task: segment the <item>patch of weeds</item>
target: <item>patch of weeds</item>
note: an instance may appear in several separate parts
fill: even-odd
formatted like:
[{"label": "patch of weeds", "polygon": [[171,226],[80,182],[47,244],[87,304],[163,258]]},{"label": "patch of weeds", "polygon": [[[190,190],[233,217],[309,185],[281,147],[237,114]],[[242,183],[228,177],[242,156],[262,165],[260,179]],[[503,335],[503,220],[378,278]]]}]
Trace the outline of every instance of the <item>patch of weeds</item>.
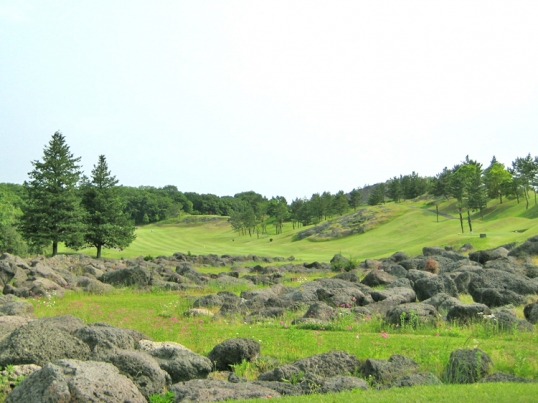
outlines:
[{"label": "patch of weeds", "polygon": [[167,303],[161,304],[161,310],[158,314],[158,316],[160,316],[164,318],[169,318],[173,316],[174,314],[178,312],[180,304],[179,300],[175,300],[177,301],[172,301]]},{"label": "patch of weeds", "polygon": [[410,328],[414,330],[418,329],[421,324],[418,316],[415,310],[408,313],[404,311],[400,314],[400,328],[403,329]]},{"label": "patch of weeds", "polygon": [[20,384],[25,377],[23,376],[18,376],[15,372],[13,365],[8,365],[4,371],[0,372],[0,401],[4,401],[7,396],[16,386]]},{"label": "patch of weeds", "polygon": [[232,368],[234,373],[238,376],[246,378],[249,378],[252,374],[253,367],[250,362],[244,359],[243,359],[241,363],[239,364],[235,364],[231,365]]},{"label": "patch of weeds", "polygon": [[290,378],[289,379],[283,378],[282,381],[290,384],[295,385],[301,382],[301,381],[305,375],[306,374],[302,371],[298,371],[300,372],[290,374]]},{"label": "patch of weeds", "polygon": [[144,261],[148,261],[152,262],[154,261],[154,257],[151,255],[147,255],[143,257]]},{"label": "patch of weeds", "polygon": [[54,289],[53,291],[45,295],[46,296],[42,298],[40,297],[36,297],[37,304],[51,309],[55,307],[56,303],[57,292]]},{"label": "patch of weeds", "polygon": [[163,395],[158,394],[152,395],[150,396],[149,401],[151,403],[174,403],[175,397],[174,393],[170,392],[172,391],[168,391]]},{"label": "patch of weeds", "polygon": [[342,257],[339,259],[334,260],[331,264],[331,270],[334,272],[348,272],[353,270],[359,267],[360,263],[358,259],[350,256],[349,259],[347,259],[340,255]]}]

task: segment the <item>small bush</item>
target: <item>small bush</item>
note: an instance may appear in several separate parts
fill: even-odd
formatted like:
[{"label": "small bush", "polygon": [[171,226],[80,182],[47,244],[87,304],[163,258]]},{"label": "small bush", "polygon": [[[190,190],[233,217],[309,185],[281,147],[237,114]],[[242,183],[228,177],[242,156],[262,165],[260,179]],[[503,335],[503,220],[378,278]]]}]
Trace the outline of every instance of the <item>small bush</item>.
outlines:
[{"label": "small bush", "polygon": [[173,403],[175,398],[175,394],[170,391],[167,391],[164,395],[160,395],[158,394],[150,396],[149,402],[152,403]]},{"label": "small bush", "polygon": [[144,261],[149,261],[153,262],[154,260],[153,256],[149,255],[145,256],[144,259],[143,257]]},{"label": "small bush", "polygon": [[438,274],[439,270],[439,263],[431,257],[427,259],[425,265],[425,271],[429,272],[433,274]]},{"label": "small bush", "polygon": [[346,259],[342,257],[331,262],[331,270],[335,272],[340,272],[344,271],[348,272],[353,270],[359,267],[359,263],[356,259],[351,257],[348,259]]}]

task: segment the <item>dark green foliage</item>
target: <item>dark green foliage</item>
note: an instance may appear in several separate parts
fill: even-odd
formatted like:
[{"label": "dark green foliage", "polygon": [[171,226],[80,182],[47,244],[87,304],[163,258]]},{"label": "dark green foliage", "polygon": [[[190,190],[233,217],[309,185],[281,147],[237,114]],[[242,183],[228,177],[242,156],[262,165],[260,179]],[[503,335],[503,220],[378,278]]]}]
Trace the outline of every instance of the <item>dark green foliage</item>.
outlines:
[{"label": "dark green foliage", "polygon": [[348,210],[349,206],[348,200],[345,195],[343,191],[341,189],[335,196],[333,202],[333,209],[336,214],[341,215],[342,215]]},{"label": "dark green foliage", "polygon": [[359,190],[355,188],[350,192],[349,197],[349,206],[353,208],[354,212],[359,205],[362,199],[362,195],[360,191]]},{"label": "dark green foliage", "polygon": [[246,202],[242,201],[236,205],[236,210],[232,212],[228,221],[232,225],[233,230],[243,235],[247,233],[251,236],[255,232],[256,224],[256,216],[251,206]]},{"label": "dark green foliage", "polygon": [[135,238],[134,232],[135,228],[124,212],[124,206],[117,190],[117,180],[110,172],[104,155],[101,155],[97,164],[92,171],[92,176],[91,181],[84,183],[82,190],[82,204],[87,213],[84,221],[86,228],[84,239],[85,245],[97,248],[97,258],[101,257],[102,248],[117,248],[122,249],[128,246]]},{"label": "dark green foliage", "polygon": [[309,204],[309,212],[311,213],[312,217],[316,219],[317,221],[318,222],[322,220],[323,214],[324,209],[323,202],[319,193],[314,193],[311,198]]},{"label": "dark green foliage", "polygon": [[306,225],[310,224],[311,220],[311,215],[309,207],[308,200],[296,198],[291,204],[290,207],[290,216],[294,229],[296,225]]},{"label": "dark green foliage", "polygon": [[484,183],[482,164],[475,162],[471,164],[473,166],[474,170],[470,179],[469,185],[466,190],[467,196],[467,207],[473,211],[478,211],[482,214],[483,210],[486,208],[488,199],[487,193],[487,189]]},{"label": "dark green foliage", "polygon": [[529,153],[526,158],[517,158],[512,164],[514,178],[516,182],[522,189],[524,197],[526,201],[526,207],[528,210],[529,204],[528,193],[531,188],[532,184],[536,182],[536,178],[538,174],[538,165],[535,158],[534,160]]},{"label": "dark green foliage", "polygon": [[173,217],[179,217],[182,212],[189,213],[193,212],[192,202],[174,186],[169,185],[162,188],[157,188],[149,186],[142,186],[137,188],[121,186],[118,189],[119,194],[125,206],[125,211],[131,220],[138,224],[145,224]]},{"label": "dark green foliage", "polygon": [[26,194],[20,226],[23,236],[32,247],[40,248],[49,246],[52,242],[52,252],[53,256],[57,254],[59,242],[64,242],[68,246],[78,246],[82,244],[84,232],[83,218],[84,214],[77,191],[77,186],[81,177],[81,173],[79,163],[81,158],[75,158],[69,149],[64,137],[60,132],[56,132],[44,150],[43,161],[33,161],[34,170],[29,173],[29,181],[24,183]]},{"label": "dark green foliage", "polygon": [[377,205],[385,202],[386,187],[384,183],[379,183],[381,184],[376,185],[370,195],[368,199],[368,204],[372,206]]},{"label": "dark green foliage", "polygon": [[28,249],[27,244],[17,230],[16,225],[18,219],[22,213],[21,208],[23,204],[22,199],[19,195],[19,187],[22,191],[22,186],[18,185],[4,184],[0,184],[0,254],[5,252],[21,256],[27,255]]},{"label": "dark green foliage", "polygon": [[229,196],[219,197],[212,194],[199,194],[192,192],[187,192],[183,195],[192,203],[192,214],[217,215],[230,216],[234,210],[236,212],[236,204],[239,200]]},{"label": "dark green foliage", "polygon": [[453,171],[445,167],[442,172],[436,175],[432,180],[431,193],[435,196],[439,197],[444,196],[447,200],[451,195],[450,184]]},{"label": "dark green foliage", "polygon": [[427,178],[421,177],[415,172],[413,171],[411,175],[407,175],[403,176],[400,180],[403,196],[407,200],[415,198],[426,193],[428,186],[428,182]]},{"label": "dark green foliage", "polygon": [[499,197],[500,203],[501,205],[503,202],[502,197],[509,192],[511,181],[512,183],[512,176],[509,171],[505,168],[504,164],[498,162],[494,156],[488,168],[484,172],[484,183],[486,187],[488,195],[491,198]]},{"label": "dark green foliage", "polygon": [[332,194],[326,191],[322,193],[321,198],[321,210],[322,214],[325,219],[332,217],[333,209],[334,198]]},{"label": "dark green foliage", "polygon": [[387,192],[387,196],[395,202],[398,203],[403,196],[403,190],[401,182],[401,178],[399,178],[395,177],[388,181]]},{"label": "dark green foliage", "polygon": [[276,235],[282,232],[282,228],[284,221],[288,219],[289,215],[288,205],[286,200],[283,196],[278,196],[271,199],[269,203],[267,211],[270,217],[274,218],[274,223],[276,231]]}]

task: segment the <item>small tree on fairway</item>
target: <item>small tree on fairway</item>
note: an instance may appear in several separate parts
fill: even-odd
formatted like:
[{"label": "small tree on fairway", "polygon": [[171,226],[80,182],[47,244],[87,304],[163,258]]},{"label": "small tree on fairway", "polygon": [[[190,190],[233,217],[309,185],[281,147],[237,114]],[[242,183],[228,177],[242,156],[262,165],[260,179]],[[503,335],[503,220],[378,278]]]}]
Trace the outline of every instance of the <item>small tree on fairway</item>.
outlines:
[{"label": "small tree on fairway", "polygon": [[44,150],[43,161],[32,161],[34,168],[29,174],[30,180],[25,182],[26,200],[19,227],[24,237],[33,248],[42,248],[52,244],[52,256],[57,255],[59,242],[65,242],[67,246],[76,246],[82,243],[84,231],[83,217],[84,213],[80,205],[80,199],[77,193],[77,188],[81,175],[79,163],[81,158],[74,158],[63,136],[58,130],[52,137],[48,145]]},{"label": "small tree on fairway", "polygon": [[503,199],[502,198],[505,193],[505,190],[509,184],[512,180],[512,176],[502,163],[498,162],[494,156],[491,162],[489,167],[484,171],[484,180],[487,190],[489,198],[494,198],[499,197],[500,204],[503,204]]},{"label": "small tree on fairway", "polygon": [[100,155],[97,164],[92,171],[92,176],[91,181],[84,183],[82,190],[82,204],[87,213],[85,218],[86,230],[84,238],[86,245],[97,248],[97,258],[101,257],[102,248],[117,248],[122,249],[128,246],[135,238],[134,232],[135,228],[124,212],[124,206],[117,190],[117,185],[118,181],[110,172],[104,155]]}]

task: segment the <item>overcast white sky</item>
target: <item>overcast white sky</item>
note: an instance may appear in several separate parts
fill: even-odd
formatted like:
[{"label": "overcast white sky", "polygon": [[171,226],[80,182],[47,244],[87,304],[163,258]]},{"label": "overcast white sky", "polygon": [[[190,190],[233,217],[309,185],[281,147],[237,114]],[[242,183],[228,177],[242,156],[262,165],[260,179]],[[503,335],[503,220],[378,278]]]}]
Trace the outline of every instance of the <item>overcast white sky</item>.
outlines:
[{"label": "overcast white sky", "polygon": [[487,166],[493,156],[508,165],[517,157],[538,154],[538,1],[274,1],[38,1],[0,1],[0,182],[22,183],[55,131],[61,130],[76,157],[80,156],[87,175],[103,153],[112,171],[124,186],[175,184],[180,190],[229,195],[252,189],[266,196],[309,197],[315,192],[349,190],[413,171],[431,176],[469,156]]}]

